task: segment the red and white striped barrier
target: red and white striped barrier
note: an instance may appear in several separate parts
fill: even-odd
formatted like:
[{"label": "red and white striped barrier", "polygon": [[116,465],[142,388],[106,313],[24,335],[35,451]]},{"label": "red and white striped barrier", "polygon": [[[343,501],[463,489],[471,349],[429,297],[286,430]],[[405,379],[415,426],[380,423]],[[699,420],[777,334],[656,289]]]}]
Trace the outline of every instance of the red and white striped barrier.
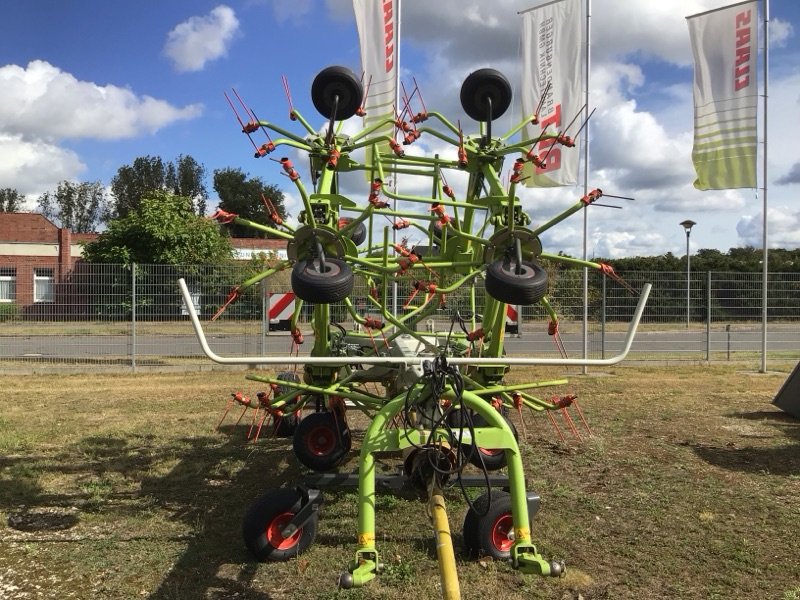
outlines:
[{"label": "red and white striped barrier", "polygon": [[505,328],[505,332],[508,334],[514,334],[519,335],[519,307],[515,305],[507,305]]},{"label": "red and white striped barrier", "polygon": [[270,330],[289,330],[294,311],[295,303],[294,305],[295,295],[293,292],[269,292],[269,298],[268,317]]}]

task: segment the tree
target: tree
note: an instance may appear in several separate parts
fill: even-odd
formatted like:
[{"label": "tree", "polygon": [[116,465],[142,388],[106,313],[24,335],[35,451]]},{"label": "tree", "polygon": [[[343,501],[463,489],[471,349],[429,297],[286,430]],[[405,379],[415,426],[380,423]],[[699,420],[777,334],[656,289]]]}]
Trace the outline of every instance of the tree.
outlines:
[{"label": "tree", "polygon": [[9,188],[0,189],[0,212],[17,212],[21,210],[24,205],[24,196],[15,189]]},{"label": "tree", "polygon": [[[213,186],[220,199],[219,208],[236,214],[245,219],[267,225],[272,223],[270,215],[261,199],[262,193],[272,204],[280,217],[284,219],[288,216],[285,209],[283,194],[277,186],[265,183],[258,177],[250,177],[239,169],[227,168],[214,171]],[[269,237],[266,233],[245,227],[231,224],[226,226],[233,237]]]},{"label": "tree", "polygon": [[38,202],[39,209],[43,215],[59,223],[61,227],[67,228],[74,232],[85,233],[95,231],[97,225],[102,222],[107,211],[108,201],[104,187],[99,181],[91,182],[74,183],[69,181],[61,181],[55,192],[46,192],[39,197]]},{"label": "tree", "polygon": [[138,207],[125,216],[111,221],[107,230],[99,235],[97,240],[84,246],[83,256],[86,261],[97,263],[144,263],[182,265],[216,264],[232,257],[232,248],[230,242],[213,222],[193,213],[192,199],[161,192],[151,194],[142,200]]},{"label": "tree", "polygon": [[125,165],[119,169],[112,180],[111,187],[114,203],[108,219],[125,217],[139,206],[143,198],[156,192],[167,192],[177,196],[188,197],[191,201],[193,212],[199,215],[205,214],[207,192],[204,182],[206,168],[189,155],[180,155],[175,162],[165,163],[161,157],[153,156],[137,157],[131,165]]}]

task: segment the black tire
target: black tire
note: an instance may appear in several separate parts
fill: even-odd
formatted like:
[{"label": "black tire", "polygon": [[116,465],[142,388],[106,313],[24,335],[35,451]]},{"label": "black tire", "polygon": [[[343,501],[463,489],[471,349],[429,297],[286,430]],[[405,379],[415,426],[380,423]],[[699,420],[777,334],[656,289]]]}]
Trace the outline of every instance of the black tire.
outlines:
[{"label": "black tire", "polygon": [[290,538],[283,538],[280,531],[294,516],[301,508],[301,498],[299,493],[292,489],[278,489],[261,496],[250,508],[243,519],[242,532],[246,547],[261,561],[285,561],[302,553],[310,547],[316,537],[319,516],[317,512]]},{"label": "black tire", "polygon": [[349,296],[353,290],[354,278],[352,270],[343,260],[335,258],[325,258],[325,272],[319,272],[319,261],[315,259],[309,260],[302,260],[295,264],[291,276],[292,289],[296,296],[309,303],[316,304],[328,304],[338,302]]},{"label": "black tire", "polygon": [[[495,471],[504,468],[507,463],[505,449],[476,448],[474,451],[468,451],[471,463],[481,469],[483,465],[489,471]],[[473,422],[475,427],[481,427],[486,426],[486,420],[480,415],[473,415]],[[507,416],[503,415],[504,419],[511,429],[515,439],[518,439],[518,433],[513,423],[509,420]]]},{"label": "black tire", "polygon": [[489,264],[486,272],[485,289],[489,295],[501,302],[514,305],[532,305],[537,303],[547,294],[548,282],[548,272],[538,264],[532,261],[522,261],[520,273],[516,272],[517,263],[516,259],[502,259]]},{"label": "black tire", "polygon": [[413,253],[422,258],[440,256],[440,249],[438,245],[428,246],[430,245],[417,245],[412,248]]},{"label": "black tire", "polygon": [[352,445],[352,438],[351,433],[340,416],[333,412],[317,412],[309,415],[302,419],[296,428],[293,440],[293,450],[299,461],[307,467],[315,471],[322,472],[332,470],[338,466],[345,460]]},{"label": "black tire", "polygon": [[460,97],[462,107],[468,116],[476,121],[487,121],[496,119],[506,112],[511,103],[512,95],[511,85],[503,74],[494,69],[484,68],[470,73],[464,81],[461,88]]},{"label": "black tire", "polygon": [[[465,444],[463,449],[464,455],[469,459],[470,463],[479,468],[485,467],[488,471],[495,471],[504,468],[507,463],[504,449],[494,449],[480,448],[470,444]],[[455,409],[448,416],[448,423],[451,428],[456,429],[465,428],[469,426],[470,421],[467,417],[463,409]],[[486,421],[482,416],[470,410],[471,422],[473,427],[482,427],[486,426]],[[502,416],[511,429],[515,439],[518,439],[518,433],[516,427],[509,419],[505,412],[501,412]]]},{"label": "black tire", "polygon": [[[350,69],[340,66],[330,66],[319,72],[312,83],[311,95],[314,106],[322,116],[329,119],[333,116],[335,120],[344,120],[353,116],[361,105],[363,97],[363,87],[360,81]],[[338,103],[335,101],[338,95]]]},{"label": "black tire", "polygon": [[463,535],[467,552],[474,556],[490,556],[497,560],[508,560],[510,556],[510,550],[514,540],[513,518],[511,508],[511,498],[508,492],[500,490],[491,490],[491,503],[488,495],[484,494],[474,501],[472,509],[468,510],[464,523]]},{"label": "black tire", "polygon": [[[301,396],[301,392],[298,390],[296,395],[289,399],[286,404],[282,409],[284,414],[275,418],[274,432],[276,436],[283,437],[292,437],[299,421],[297,414],[294,413],[294,408]],[[278,373],[277,378],[286,381],[300,382],[300,378],[296,372],[286,372]],[[274,393],[276,397],[284,394],[288,392],[293,388],[289,386],[278,385]]]},{"label": "black tire", "polygon": [[[350,234],[349,237],[357,247],[367,239],[367,232],[366,227],[362,221]],[[338,228],[342,229],[354,220],[348,217],[341,217],[338,221]]]}]

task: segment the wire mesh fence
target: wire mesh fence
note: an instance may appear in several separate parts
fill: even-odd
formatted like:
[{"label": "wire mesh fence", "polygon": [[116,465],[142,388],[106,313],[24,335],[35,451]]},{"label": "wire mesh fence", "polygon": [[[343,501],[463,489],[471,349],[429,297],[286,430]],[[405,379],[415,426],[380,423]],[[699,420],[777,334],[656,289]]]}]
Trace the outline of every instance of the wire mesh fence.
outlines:
[{"label": "wire mesh fence", "polygon": [[[237,287],[264,267],[253,262],[203,266],[78,264],[67,273],[38,259],[34,267],[3,270],[0,289],[0,369],[28,371],[46,368],[90,369],[155,367],[196,368],[210,365],[197,343],[176,280],[185,279],[213,350],[223,356],[284,355],[296,351],[285,320],[294,310],[288,271],[280,273],[246,289]],[[762,354],[762,277],[760,273],[715,272],[621,272],[622,278],[637,291],[648,281],[654,286],[628,360],[756,360]],[[570,357],[606,358],[619,353],[638,298],[627,287],[594,271],[562,270],[550,272],[549,301],[558,318],[558,331]],[[793,360],[800,358],[800,273],[770,273],[767,292],[767,357]],[[513,307],[508,316],[507,350],[511,356],[557,356],[549,310],[541,305]],[[481,319],[485,296],[481,276],[450,292],[431,298],[437,307],[419,328],[445,335],[453,328],[453,317]],[[426,299],[430,290],[414,288],[411,279],[398,278],[397,285],[375,290],[358,278],[350,299],[354,310],[361,316],[381,317],[372,297],[384,297],[393,314],[401,315]],[[331,320],[349,328],[355,326],[347,305],[331,305]],[[298,319],[307,338],[312,307],[305,303]],[[437,281],[439,291],[453,282]],[[287,307],[276,313],[281,300]],[[233,299],[219,316],[217,311]]]}]

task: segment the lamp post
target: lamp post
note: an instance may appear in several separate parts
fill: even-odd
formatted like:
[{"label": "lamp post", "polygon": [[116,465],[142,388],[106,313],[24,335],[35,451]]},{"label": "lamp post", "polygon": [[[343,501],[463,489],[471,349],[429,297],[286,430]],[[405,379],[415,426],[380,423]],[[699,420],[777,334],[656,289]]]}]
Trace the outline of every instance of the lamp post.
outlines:
[{"label": "lamp post", "polygon": [[679,224],[685,229],[686,235],[686,249],[687,271],[687,304],[686,325],[688,329],[690,325],[690,292],[691,288],[690,277],[690,233],[692,228],[696,223],[691,220],[685,220]]}]

